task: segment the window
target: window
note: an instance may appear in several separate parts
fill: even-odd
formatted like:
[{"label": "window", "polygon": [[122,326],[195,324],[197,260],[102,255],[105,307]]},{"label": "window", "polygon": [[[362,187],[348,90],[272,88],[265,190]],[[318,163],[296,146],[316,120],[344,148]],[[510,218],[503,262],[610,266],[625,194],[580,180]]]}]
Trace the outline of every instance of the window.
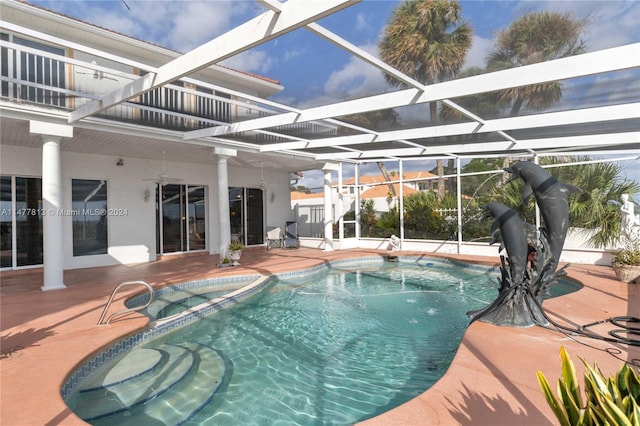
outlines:
[{"label": "window", "polygon": [[239,241],[246,245],[258,245],[264,243],[264,213],[263,190],[254,188],[230,187],[229,192],[230,223],[231,241]]},{"label": "window", "polygon": [[0,267],[12,267],[13,251],[13,219],[14,215],[12,213],[12,180],[10,176],[0,176],[0,208],[1,212],[0,217]]},{"label": "window", "polygon": [[73,255],[78,256],[106,254],[108,250],[107,184],[105,180],[94,180],[72,179],[72,208],[71,212],[73,231]]},{"label": "window", "polygon": [[41,214],[42,202],[42,180],[39,178],[0,176],[0,229],[1,233],[0,248],[0,268],[10,268],[24,266],[41,265],[43,261],[42,218]]}]

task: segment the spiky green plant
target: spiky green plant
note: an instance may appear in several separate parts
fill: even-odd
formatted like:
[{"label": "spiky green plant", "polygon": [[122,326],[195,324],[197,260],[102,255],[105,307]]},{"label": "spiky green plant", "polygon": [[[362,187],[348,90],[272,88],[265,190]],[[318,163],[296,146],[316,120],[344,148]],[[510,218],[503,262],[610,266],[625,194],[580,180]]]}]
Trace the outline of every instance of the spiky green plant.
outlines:
[{"label": "spiky green plant", "polygon": [[557,387],[558,400],[554,395],[546,378],[541,371],[537,372],[538,383],[549,405],[553,411],[561,426],[588,426],[595,425],[628,426],[640,426],[640,379],[637,372],[625,363],[615,376],[606,378],[595,362],[593,367],[587,364],[585,360],[580,358],[585,366],[584,381],[585,395],[583,399],[578,380],[575,367],[565,347],[561,347],[560,353],[561,361],[561,375]]}]

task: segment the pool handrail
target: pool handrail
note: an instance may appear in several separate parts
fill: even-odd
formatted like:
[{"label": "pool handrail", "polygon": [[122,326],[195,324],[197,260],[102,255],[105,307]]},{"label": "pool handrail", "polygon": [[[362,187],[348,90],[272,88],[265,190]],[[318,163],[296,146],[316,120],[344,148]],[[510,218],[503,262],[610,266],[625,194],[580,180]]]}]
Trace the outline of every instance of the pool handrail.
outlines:
[{"label": "pool handrail", "polygon": [[[149,306],[152,300],[154,292],[153,287],[144,281],[127,281],[120,284],[113,290],[97,323],[97,325],[106,325],[115,317],[129,312],[138,311],[142,310]],[[103,322],[105,316],[118,290],[124,286],[131,285],[137,285],[139,284],[144,285],[149,292],[149,297],[146,303],[142,305],[117,311],[108,317],[106,321]]]}]

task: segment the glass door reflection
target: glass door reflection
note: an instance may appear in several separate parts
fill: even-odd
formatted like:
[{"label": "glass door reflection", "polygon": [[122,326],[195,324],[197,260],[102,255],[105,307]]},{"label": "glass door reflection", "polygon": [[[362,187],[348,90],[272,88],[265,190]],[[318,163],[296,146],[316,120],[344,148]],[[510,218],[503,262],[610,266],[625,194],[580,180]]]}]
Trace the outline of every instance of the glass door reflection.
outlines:
[{"label": "glass door reflection", "polygon": [[156,241],[158,254],[206,250],[206,208],[205,187],[173,184],[166,185],[157,185],[156,192],[156,215],[157,219],[156,234]]},{"label": "glass door reflection", "polygon": [[230,232],[232,241],[240,241],[246,246],[259,245],[264,243],[264,211],[263,190],[254,188],[230,187],[229,192]]}]

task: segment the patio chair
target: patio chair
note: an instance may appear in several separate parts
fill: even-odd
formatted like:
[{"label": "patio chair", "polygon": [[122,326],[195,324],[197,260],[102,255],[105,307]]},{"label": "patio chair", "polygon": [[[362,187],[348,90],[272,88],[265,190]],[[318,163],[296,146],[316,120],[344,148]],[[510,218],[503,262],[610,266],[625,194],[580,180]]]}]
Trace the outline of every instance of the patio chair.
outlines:
[{"label": "patio chair", "polygon": [[266,244],[267,252],[271,248],[277,247],[282,249],[283,245],[283,235],[282,231],[280,227],[268,228],[266,236]]}]

